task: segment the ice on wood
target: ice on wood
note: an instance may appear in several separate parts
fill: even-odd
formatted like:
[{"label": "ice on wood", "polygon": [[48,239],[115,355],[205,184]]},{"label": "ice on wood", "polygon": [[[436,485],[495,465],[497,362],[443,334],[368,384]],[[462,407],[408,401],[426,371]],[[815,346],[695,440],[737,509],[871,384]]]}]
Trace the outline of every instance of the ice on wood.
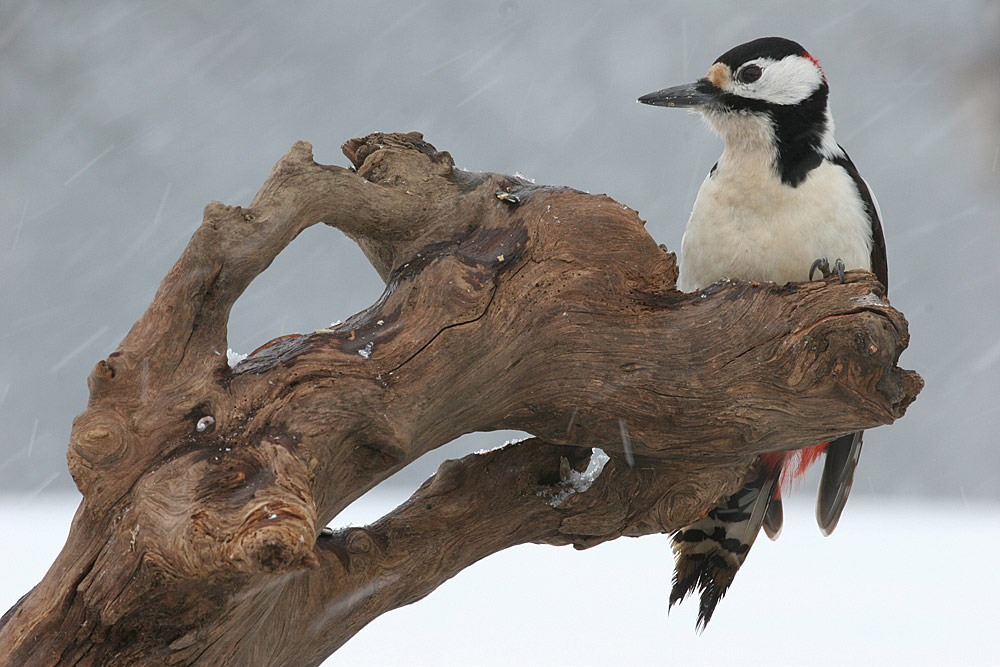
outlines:
[{"label": "ice on wood", "polygon": [[560,489],[550,500],[550,505],[557,507],[571,495],[575,493],[582,493],[588,490],[601,474],[606,463],[610,460],[608,455],[600,448],[593,448],[587,468],[582,472],[578,472],[571,467],[567,459],[563,458],[561,462],[560,474],[561,478]]},{"label": "ice on wood", "polygon": [[243,353],[239,353],[235,351],[230,348],[227,348],[227,357],[228,363],[230,367],[234,367],[243,360],[247,358],[248,354]]}]

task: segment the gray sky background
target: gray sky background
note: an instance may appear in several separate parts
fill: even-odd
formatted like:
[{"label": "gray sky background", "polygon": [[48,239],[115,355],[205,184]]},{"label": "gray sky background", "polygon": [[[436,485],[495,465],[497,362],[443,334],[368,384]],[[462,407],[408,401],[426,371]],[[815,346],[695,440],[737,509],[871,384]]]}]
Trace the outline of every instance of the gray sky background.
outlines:
[{"label": "gray sky background", "polygon": [[[910,320],[912,340],[900,363],[923,374],[928,386],[900,423],[870,432],[854,492],[863,495],[920,494],[999,498],[1000,354],[1000,7],[995,1],[875,3],[495,1],[270,3],[228,0],[223,2],[0,2],[0,424],[0,490],[33,493],[72,488],[64,457],[72,420],[87,404],[86,377],[95,362],[110,353],[145,307],[198,224],[206,202],[247,205],[277,159],[298,139],[312,141],[318,161],[345,165],[339,147],[345,140],[374,131],[418,131],[465,169],[520,173],[537,181],[605,193],[638,210],[654,238],[676,251],[697,188],[722,145],[693,116],[634,104],[639,94],[702,77],[715,57],[738,43],[769,34],[795,38],[821,60],[830,82],[837,137],[872,186],[883,210],[894,303]],[[278,335],[324,327],[373,303],[383,286],[358,249],[338,231],[317,226],[303,233],[248,290],[231,314],[229,346],[243,353]],[[405,484],[416,485],[442,458],[501,443],[511,434],[470,435],[412,466]]]}]

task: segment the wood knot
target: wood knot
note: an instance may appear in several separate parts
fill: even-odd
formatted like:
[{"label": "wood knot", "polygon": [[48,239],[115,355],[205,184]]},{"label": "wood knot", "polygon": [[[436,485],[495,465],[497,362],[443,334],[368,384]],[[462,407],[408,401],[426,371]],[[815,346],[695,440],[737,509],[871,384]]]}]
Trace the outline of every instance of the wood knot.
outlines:
[{"label": "wood knot", "polygon": [[103,427],[96,427],[83,434],[82,439],[86,442],[98,442],[110,437],[111,434],[109,430]]},{"label": "wood knot", "polygon": [[128,450],[129,442],[126,429],[116,421],[114,413],[95,416],[84,413],[75,423],[70,438],[67,458],[70,471],[80,491],[86,496],[93,492],[100,493],[100,480],[110,466],[124,458]]},{"label": "wood knot", "polygon": [[383,546],[375,534],[364,528],[348,528],[344,541],[348,555],[351,571],[365,571],[373,561],[377,561],[383,550]]},{"label": "wood knot", "polygon": [[359,554],[371,554],[375,553],[379,550],[377,542],[369,530],[362,528],[352,528],[348,530],[345,541],[348,548],[353,552]]},{"label": "wood knot", "polygon": [[[277,534],[258,541],[252,555],[262,571],[273,574],[281,573],[318,565],[318,560],[311,550],[305,551],[300,544],[286,542],[283,536]],[[304,536],[299,536],[303,542]]]},{"label": "wood knot", "polygon": [[318,560],[313,552],[315,532],[309,519],[302,516],[294,507],[280,503],[257,507],[247,519],[234,545],[232,560],[248,571],[262,571],[273,574],[286,572],[318,565]]},{"label": "wood knot", "polygon": [[106,464],[123,456],[126,449],[126,442],[124,430],[119,425],[102,419],[100,423],[82,429],[71,438],[71,449],[92,464]]}]

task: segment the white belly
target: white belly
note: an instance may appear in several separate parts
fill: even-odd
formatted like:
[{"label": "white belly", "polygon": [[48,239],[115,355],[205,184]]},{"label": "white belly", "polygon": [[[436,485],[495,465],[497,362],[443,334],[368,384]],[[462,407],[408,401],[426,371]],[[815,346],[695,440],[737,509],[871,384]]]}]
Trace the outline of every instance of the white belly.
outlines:
[{"label": "white belly", "polygon": [[815,258],[827,257],[831,265],[839,257],[848,269],[870,269],[871,225],[853,181],[842,168],[825,161],[796,188],[785,185],[772,173],[752,170],[748,173],[736,169],[722,170],[706,179],[700,189],[682,241],[679,289],[692,292],[724,278],[781,283],[807,280],[809,269]]}]

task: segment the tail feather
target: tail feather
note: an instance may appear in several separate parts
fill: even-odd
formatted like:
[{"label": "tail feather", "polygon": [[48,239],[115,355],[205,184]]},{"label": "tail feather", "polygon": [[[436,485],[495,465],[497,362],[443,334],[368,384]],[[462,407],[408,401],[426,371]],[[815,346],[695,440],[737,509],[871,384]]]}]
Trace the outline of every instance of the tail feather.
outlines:
[{"label": "tail feather", "polygon": [[830,535],[837,526],[851,489],[855,472],[861,454],[863,430],[832,440],[826,448],[824,465],[818,493],[816,513],[817,522],[824,535]]},{"label": "tail feather", "polygon": [[696,590],[701,593],[697,629],[704,629],[744,561],[760,529],[773,498],[779,471],[765,469],[759,476],[710,512],[705,518],[675,533],[673,537],[673,547],[676,557],[675,570],[669,603],[671,607]]},{"label": "tail feather", "polygon": [[781,486],[790,486],[825,449],[826,456],[817,505],[817,521],[824,534],[829,535],[837,525],[850,491],[862,444],[862,431],[804,450],[761,455],[758,476],[695,523],[680,530],[672,536],[672,546],[676,556],[675,569],[669,603],[671,608],[694,592],[701,593],[697,625],[698,630],[704,629],[746,558],[762,526],[770,539],[777,539],[783,524]]},{"label": "tail feather", "polygon": [[783,526],[783,507],[780,495],[776,495],[771,500],[765,513],[763,523],[763,527],[769,539],[773,541],[779,537]]}]

